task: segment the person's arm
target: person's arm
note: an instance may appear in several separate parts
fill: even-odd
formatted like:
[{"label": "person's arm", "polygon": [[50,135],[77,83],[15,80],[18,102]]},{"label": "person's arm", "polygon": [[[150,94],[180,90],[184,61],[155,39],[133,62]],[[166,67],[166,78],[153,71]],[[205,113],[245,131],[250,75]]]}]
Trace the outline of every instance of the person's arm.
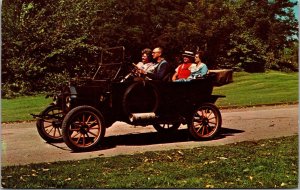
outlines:
[{"label": "person's arm", "polygon": [[180,65],[175,69],[175,72],[173,76],[172,77],[172,81],[175,81],[177,79],[178,73],[178,72]]},{"label": "person's arm", "polygon": [[193,73],[194,77],[193,76],[194,79],[198,78],[202,78],[203,77],[208,73],[208,69],[206,65],[204,63],[200,69],[199,67],[199,70]]},{"label": "person's arm", "polygon": [[205,76],[208,72],[208,68],[205,63],[202,68],[200,70],[201,77]]},{"label": "person's arm", "polygon": [[143,62],[138,62],[136,65],[137,68],[142,69],[142,68],[144,64]]},{"label": "person's arm", "polygon": [[191,72],[192,73],[197,71],[197,64],[193,63],[194,64],[190,64],[192,65],[188,68]]},{"label": "person's arm", "polygon": [[153,74],[157,65],[156,65],[152,63],[148,63],[147,67],[145,68],[143,74],[149,76],[147,77],[151,77],[152,79],[153,75]]},{"label": "person's arm", "polygon": [[176,71],[172,77],[172,81],[175,81],[176,80],[178,75]]}]

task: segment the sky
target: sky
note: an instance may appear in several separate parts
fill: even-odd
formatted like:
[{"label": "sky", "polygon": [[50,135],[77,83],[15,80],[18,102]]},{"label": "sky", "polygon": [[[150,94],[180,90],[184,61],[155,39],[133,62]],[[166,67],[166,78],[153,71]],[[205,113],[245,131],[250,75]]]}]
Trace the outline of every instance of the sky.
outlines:
[{"label": "sky", "polygon": [[297,19],[299,22],[299,2],[300,4],[299,0],[298,1],[297,7],[296,5],[294,8],[294,12]]}]

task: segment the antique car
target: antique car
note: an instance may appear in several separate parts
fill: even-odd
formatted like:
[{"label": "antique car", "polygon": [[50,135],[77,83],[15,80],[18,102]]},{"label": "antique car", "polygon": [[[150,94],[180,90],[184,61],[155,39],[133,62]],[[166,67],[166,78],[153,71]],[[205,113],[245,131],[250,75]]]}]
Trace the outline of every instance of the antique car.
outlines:
[{"label": "antique car", "polygon": [[[220,95],[212,95],[215,79],[215,75],[209,73],[206,78],[197,79],[187,82],[178,82],[149,80],[140,77],[136,77],[134,72],[129,71],[124,61],[125,47],[102,49],[100,62],[99,66],[93,77],[72,79],[68,86],[64,87],[61,91],[53,95],[53,102],[44,110],[38,115],[31,114],[38,119],[36,123],[38,132],[43,139],[48,142],[59,142],[64,141],[68,147],[74,151],[88,151],[93,149],[103,142],[105,134],[106,128],[110,127],[115,121],[122,121],[131,125],[142,126],[152,125],[158,132],[167,133],[177,130],[181,124],[187,124],[190,135],[196,140],[201,140],[210,139],[216,136],[220,130],[222,123],[221,115],[219,110],[214,104],[218,98],[225,96]],[[121,51],[122,58],[120,62],[109,61],[110,58],[115,58],[114,51]]]}]

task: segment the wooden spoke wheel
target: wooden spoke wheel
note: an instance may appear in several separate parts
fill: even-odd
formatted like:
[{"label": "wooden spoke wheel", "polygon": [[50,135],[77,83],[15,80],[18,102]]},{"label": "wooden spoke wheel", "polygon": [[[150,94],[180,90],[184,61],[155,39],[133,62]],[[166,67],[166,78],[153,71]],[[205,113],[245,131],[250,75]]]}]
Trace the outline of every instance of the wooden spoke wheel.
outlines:
[{"label": "wooden spoke wheel", "polygon": [[159,132],[170,132],[175,131],[180,127],[180,123],[175,123],[171,124],[154,124],[153,127]]},{"label": "wooden spoke wheel", "polygon": [[191,135],[197,140],[210,139],[216,136],[220,130],[222,124],[222,120],[220,112],[218,108],[213,104],[209,103],[205,103],[198,107],[198,108],[194,113],[189,124],[188,123],[188,128]]},{"label": "wooden spoke wheel", "polygon": [[38,119],[36,124],[39,135],[46,141],[51,143],[54,142],[61,142],[63,141],[61,128],[63,119],[64,117],[63,113],[60,107],[53,105],[51,105],[39,114],[43,116],[43,118]]},{"label": "wooden spoke wheel", "polygon": [[96,109],[90,106],[79,106],[70,111],[66,116],[63,122],[62,126],[62,130],[63,138],[68,147],[75,151],[86,151],[94,149],[101,141],[104,138],[105,132],[104,120],[102,114]]}]

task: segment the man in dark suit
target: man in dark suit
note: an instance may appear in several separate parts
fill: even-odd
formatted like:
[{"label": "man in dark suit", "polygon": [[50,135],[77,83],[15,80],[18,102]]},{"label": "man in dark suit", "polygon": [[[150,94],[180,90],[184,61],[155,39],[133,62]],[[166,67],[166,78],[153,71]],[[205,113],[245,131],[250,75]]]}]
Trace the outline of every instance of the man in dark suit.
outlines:
[{"label": "man in dark suit", "polygon": [[164,77],[168,74],[168,70],[169,64],[163,57],[163,49],[160,47],[156,47],[158,48],[154,48],[152,52],[153,59],[156,61],[156,67],[153,73],[148,75],[148,76],[154,80],[164,80]]}]

